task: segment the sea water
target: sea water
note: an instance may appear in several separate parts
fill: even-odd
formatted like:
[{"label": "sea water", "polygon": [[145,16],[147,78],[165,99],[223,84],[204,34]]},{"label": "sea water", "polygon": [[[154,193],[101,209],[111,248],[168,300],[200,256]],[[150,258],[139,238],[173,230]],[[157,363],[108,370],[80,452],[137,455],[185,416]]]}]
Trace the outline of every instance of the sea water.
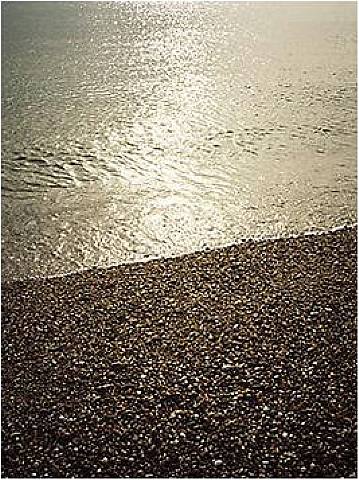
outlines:
[{"label": "sea water", "polygon": [[175,255],[255,237],[285,236],[310,231],[321,231],[356,222],[356,3],[339,2],[259,2],[2,2],[2,278],[56,275],[87,268]]}]

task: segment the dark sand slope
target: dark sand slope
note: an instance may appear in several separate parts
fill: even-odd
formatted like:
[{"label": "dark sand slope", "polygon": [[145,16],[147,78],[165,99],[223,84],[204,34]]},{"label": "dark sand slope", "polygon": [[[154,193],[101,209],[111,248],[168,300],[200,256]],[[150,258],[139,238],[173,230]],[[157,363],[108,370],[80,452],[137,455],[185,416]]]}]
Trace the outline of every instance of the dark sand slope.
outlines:
[{"label": "dark sand slope", "polygon": [[356,229],[348,228],[325,235],[246,244],[178,258],[124,266],[60,278],[3,285],[3,375],[3,474],[10,477],[32,476],[158,476],[199,477],[222,476],[330,477],[356,475]]}]

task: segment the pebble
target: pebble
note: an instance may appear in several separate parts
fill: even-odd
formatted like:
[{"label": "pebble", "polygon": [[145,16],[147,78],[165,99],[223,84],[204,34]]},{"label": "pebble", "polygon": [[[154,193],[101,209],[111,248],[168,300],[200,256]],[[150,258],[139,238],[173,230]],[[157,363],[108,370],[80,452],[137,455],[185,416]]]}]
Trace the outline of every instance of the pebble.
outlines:
[{"label": "pebble", "polygon": [[172,258],[79,273],[60,278],[2,283],[2,379],[3,436],[2,477],[27,478],[33,476],[59,478],[184,477],[205,478],[221,476],[233,478],[250,477],[292,478],[309,474],[313,477],[351,477],[356,469],[356,227],[350,227],[321,235],[253,242]]}]

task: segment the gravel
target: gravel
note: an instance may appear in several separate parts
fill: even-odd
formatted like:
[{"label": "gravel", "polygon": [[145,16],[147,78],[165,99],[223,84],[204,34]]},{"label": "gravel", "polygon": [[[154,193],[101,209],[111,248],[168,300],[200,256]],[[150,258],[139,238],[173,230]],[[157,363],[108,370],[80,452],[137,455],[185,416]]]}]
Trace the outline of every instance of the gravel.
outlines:
[{"label": "gravel", "polygon": [[357,228],[348,227],[326,234],[268,241],[248,241],[238,245],[176,258],[90,271],[59,278],[28,280],[2,284],[2,475],[9,477],[323,477],[356,476],[356,250]]}]

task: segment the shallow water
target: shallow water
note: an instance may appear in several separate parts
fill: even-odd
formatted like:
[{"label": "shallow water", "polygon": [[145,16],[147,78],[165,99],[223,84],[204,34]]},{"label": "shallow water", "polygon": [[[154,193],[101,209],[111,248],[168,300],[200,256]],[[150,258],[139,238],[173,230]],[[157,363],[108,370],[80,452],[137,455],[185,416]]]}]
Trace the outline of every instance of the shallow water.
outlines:
[{"label": "shallow water", "polygon": [[3,276],[12,278],[59,274],[92,266],[142,260],[154,256],[169,256],[232,242],[248,237],[287,235],[309,230],[324,230],[356,221],[356,3],[190,3],[2,2],[2,78],[2,254]]}]

